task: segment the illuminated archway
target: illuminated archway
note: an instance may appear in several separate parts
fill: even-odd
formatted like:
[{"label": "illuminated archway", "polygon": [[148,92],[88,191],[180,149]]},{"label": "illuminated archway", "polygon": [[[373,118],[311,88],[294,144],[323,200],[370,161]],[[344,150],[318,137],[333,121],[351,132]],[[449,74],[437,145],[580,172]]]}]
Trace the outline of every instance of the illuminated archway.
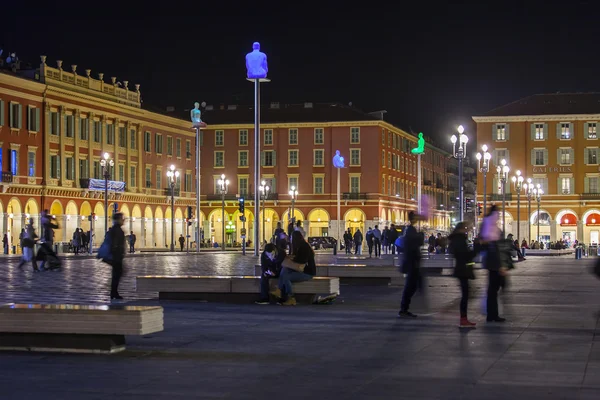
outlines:
[{"label": "illuminated archway", "polygon": [[12,253],[12,247],[15,246],[15,250],[20,250],[16,248],[19,243],[19,235],[23,227],[22,220],[22,211],[21,204],[18,198],[14,197],[8,202],[7,209],[7,229],[6,233],[9,241],[9,245]]},{"label": "illuminated archway", "polygon": [[[299,210],[296,208],[294,208],[294,216],[296,221],[304,221],[305,218],[303,213]],[[290,218],[290,210],[288,209],[283,214],[281,219],[282,223],[289,224]],[[283,227],[285,228],[283,229],[287,231],[287,227]]]},{"label": "illuminated archway", "polygon": [[154,247],[163,249],[168,247],[166,240],[166,225],[164,220],[164,216],[162,208],[160,206],[155,209],[154,228],[154,238],[155,242]]},{"label": "illuminated archway", "polygon": [[230,219],[229,213],[225,209],[225,221],[222,220],[222,208],[216,208],[211,211],[208,217],[209,224],[209,228],[210,232],[205,232],[204,235],[205,240],[210,239],[211,243],[218,243],[220,248],[222,245],[222,235],[223,229],[227,224]]},{"label": "illuminated archway", "polygon": [[308,217],[309,224],[309,228],[308,237],[329,236],[329,225],[330,217],[328,213],[325,209],[321,208],[316,208],[309,212]]},{"label": "illuminated archway", "polygon": [[344,214],[345,228],[345,232],[350,228],[353,235],[357,229],[360,229],[364,236],[365,231],[364,224],[366,219],[366,215],[362,209],[356,208],[351,208]]}]

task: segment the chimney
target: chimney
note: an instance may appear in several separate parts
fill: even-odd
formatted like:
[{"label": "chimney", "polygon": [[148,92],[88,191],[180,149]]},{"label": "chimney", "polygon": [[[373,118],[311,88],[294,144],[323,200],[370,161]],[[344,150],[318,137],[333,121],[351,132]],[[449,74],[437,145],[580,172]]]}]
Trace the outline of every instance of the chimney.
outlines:
[{"label": "chimney", "polygon": [[304,104],[304,108],[313,108],[313,103],[311,102],[305,102]]},{"label": "chimney", "polygon": [[271,102],[270,104],[270,108],[273,109],[279,109],[280,107],[280,106],[279,102]]},{"label": "chimney", "polygon": [[227,110],[235,110],[237,109],[237,105],[228,105]]},{"label": "chimney", "polygon": [[213,105],[208,105],[205,107],[205,111],[210,111],[214,110],[214,109]]}]

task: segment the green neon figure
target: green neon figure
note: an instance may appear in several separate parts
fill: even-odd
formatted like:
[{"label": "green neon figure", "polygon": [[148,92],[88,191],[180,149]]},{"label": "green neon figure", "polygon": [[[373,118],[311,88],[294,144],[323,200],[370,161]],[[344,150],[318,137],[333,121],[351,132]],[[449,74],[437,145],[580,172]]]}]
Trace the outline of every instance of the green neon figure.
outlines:
[{"label": "green neon figure", "polygon": [[423,137],[423,133],[421,131],[418,136],[419,137],[418,142],[418,147],[411,150],[411,153],[416,154],[420,154],[424,153],[425,141]]}]

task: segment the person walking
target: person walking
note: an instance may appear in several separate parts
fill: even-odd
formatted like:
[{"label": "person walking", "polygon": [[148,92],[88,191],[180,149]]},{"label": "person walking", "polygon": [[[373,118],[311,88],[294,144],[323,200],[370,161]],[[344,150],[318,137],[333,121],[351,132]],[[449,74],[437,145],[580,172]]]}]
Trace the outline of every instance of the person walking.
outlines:
[{"label": "person walking", "polygon": [[4,252],[5,255],[9,254],[9,242],[7,234],[5,233],[2,240]]},{"label": "person walking", "polygon": [[131,253],[135,253],[135,245],[137,238],[133,231],[130,231],[129,240],[129,252]]},{"label": "person walking", "polygon": [[180,246],[181,251],[183,252],[185,243],[185,239],[182,233],[178,239]]},{"label": "person walking", "polygon": [[459,222],[452,233],[449,237],[450,243],[450,253],[455,257],[455,264],[453,276],[459,279],[461,290],[460,313],[460,320],[459,327],[464,328],[475,328],[476,324],[469,321],[467,317],[469,290],[469,280],[474,280],[475,277],[473,269],[475,256],[478,249],[470,250],[467,241],[467,234],[468,230],[465,222]]},{"label": "person walking", "polygon": [[492,205],[489,210],[488,214],[484,218],[481,227],[481,243],[485,251],[485,255],[483,259],[484,268],[488,270],[487,314],[487,322],[504,322],[506,319],[499,316],[498,303],[498,292],[502,284],[501,265],[501,258],[498,243],[501,238],[501,232],[498,226],[499,213],[496,205]]},{"label": "person walking", "polygon": [[368,248],[369,258],[372,258],[373,246],[373,232],[371,227],[369,227],[365,237],[367,244]]},{"label": "person walking", "polygon": [[382,234],[377,225],[375,225],[375,227],[373,231],[373,237],[375,252],[375,256],[376,258],[381,257],[381,242]]},{"label": "person walking", "polygon": [[357,229],[353,237],[353,239],[355,247],[355,255],[361,255],[362,253],[362,249],[363,235],[359,228]]},{"label": "person walking", "polygon": [[396,254],[396,247],[395,243],[398,237],[398,232],[395,225],[393,224],[392,223],[388,232],[388,239],[389,245],[391,249],[391,254],[394,255]]},{"label": "person walking", "polygon": [[79,229],[80,228],[76,228],[72,236],[72,245],[74,250],[74,254],[77,255],[81,246],[81,233]]},{"label": "person walking", "polygon": [[110,241],[110,252],[111,258],[109,263],[112,267],[111,290],[110,295],[111,299],[124,299],[118,292],[119,283],[123,273],[123,264],[126,242],[124,233],[122,227],[124,223],[124,217],[122,213],[115,213],[113,216],[113,225],[107,233]]},{"label": "person walking", "polygon": [[422,233],[417,231],[415,226],[419,218],[415,212],[411,211],[408,216],[410,223],[406,228],[404,238],[404,257],[402,265],[402,273],[406,274],[405,284],[402,296],[401,307],[398,316],[402,318],[416,318],[417,316],[409,311],[411,300],[416,291],[419,287],[421,283],[420,267],[421,253],[420,249],[424,242],[424,237]]},{"label": "person walking", "polygon": [[345,253],[347,254],[351,254],[351,252],[353,236],[349,227],[348,230],[344,233],[344,237]]},{"label": "person walking", "polygon": [[35,273],[40,271],[37,265],[34,253],[34,247],[36,240],[38,237],[34,230],[33,223],[33,219],[30,219],[28,224],[24,230],[23,234],[22,243],[22,249],[23,253],[22,256],[21,261],[17,267],[22,268],[26,263],[31,262]]}]

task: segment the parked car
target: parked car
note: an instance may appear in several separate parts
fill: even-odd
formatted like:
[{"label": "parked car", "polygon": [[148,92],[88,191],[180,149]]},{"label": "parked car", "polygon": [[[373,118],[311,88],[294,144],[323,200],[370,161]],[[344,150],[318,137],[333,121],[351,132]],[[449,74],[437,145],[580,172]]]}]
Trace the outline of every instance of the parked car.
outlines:
[{"label": "parked car", "polygon": [[311,247],[316,250],[323,249],[333,248],[337,245],[337,241],[335,238],[329,237],[309,237],[307,240]]}]

